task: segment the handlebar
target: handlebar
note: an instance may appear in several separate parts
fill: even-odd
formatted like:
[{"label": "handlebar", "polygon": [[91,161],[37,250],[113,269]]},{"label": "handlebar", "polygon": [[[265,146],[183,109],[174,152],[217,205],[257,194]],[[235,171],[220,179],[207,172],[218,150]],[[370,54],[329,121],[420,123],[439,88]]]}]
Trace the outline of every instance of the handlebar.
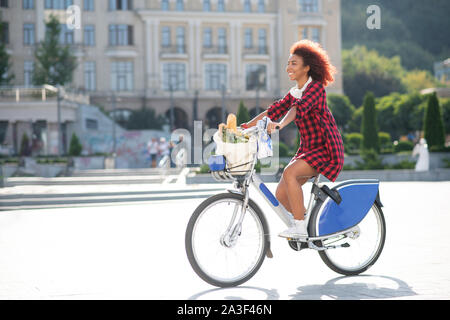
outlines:
[{"label": "handlebar", "polygon": [[[250,128],[246,128],[246,126],[242,126],[243,129],[244,127],[243,133],[246,134],[252,134],[257,132],[261,130],[266,131],[267,131],[267,126],[270,121],[271,123],[271,121],[268,117],[264,116],[264,117],[256,123],[258,124]],[[280,125],[276,125],[275,128],[275,130],[280,130]]]}]

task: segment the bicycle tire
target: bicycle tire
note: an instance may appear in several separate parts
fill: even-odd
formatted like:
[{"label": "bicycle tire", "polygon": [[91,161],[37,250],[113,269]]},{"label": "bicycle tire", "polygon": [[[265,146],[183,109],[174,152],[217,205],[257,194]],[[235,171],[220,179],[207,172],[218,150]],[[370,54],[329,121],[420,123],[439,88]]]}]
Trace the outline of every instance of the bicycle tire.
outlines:
[{"label": "bicycle tire", "polygon": [[[361,268],[354,270],[347,270],[342,268],[338,266],[331,260],[327,254],[327,250],[322,251],[318,251],[319,255],[324,263],[332,270],[340,274],[347,276],[354,276],[366,271],[368,269],[377,261],[384,247],[385,240],[386,234],[386,225],[384,215],[382,209],[375,201],[371,209],[375,208],[378,215],[380,219],[381,225],[380,224],[381,230],[380,241],[377,248],[375,253],[371,259],[365,264]],[[317,236],[316,233],[317,228],[316,227],[319,212],[320,211],[318,206],[312,213],[311,218],[311,222],[308,227],[308,231],[311,236]],[[315,241],[314,244],[320,247],[324,245],[322,241]],[[331,250],[336,250],[334,249],[328,249]]]},{"label": "bicycle tire", "polygon": [[231,193],[222,193],[213,196],[205,200],[196,208],[191,217],[187,226],[185,237],[185,248],[188,259],[195,273],[202,279],[213,286],[222,287],[233,287],[241,284],[253,277],[260,268],[263,262],[270,245],[270,238],[268,224],[261,210],[253,200],[249,199],[248,205],[255,214],[261,224],[264,234],[263,247],[255,265],[247,275],[235,281],[222,281],[209,276],[200,266],[195,257],[193,246],[193,231],[198,218],[204,210],[214,203],[228,199],[242,201],[243,204],[244,199],[243,195]]}]

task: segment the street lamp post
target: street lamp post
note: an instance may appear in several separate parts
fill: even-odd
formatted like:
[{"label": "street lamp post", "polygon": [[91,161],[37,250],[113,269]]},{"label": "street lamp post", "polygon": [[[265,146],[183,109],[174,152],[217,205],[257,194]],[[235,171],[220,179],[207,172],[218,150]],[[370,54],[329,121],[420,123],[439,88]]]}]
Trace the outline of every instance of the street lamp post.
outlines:
[{"label": "street lamp post", "polygon": [[58,156],[61,157],[62,153],[62,139],[61,120],[61,86],[59,85],[57,85],[57,109],[58,135]]}]

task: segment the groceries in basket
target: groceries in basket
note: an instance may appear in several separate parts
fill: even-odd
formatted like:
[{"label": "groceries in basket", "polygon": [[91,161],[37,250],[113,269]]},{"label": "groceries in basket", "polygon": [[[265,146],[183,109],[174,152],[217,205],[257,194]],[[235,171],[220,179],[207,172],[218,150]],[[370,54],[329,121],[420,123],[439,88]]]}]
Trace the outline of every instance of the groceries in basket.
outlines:
[{"label": "groceries in basket", "polygon": [[229,172],[235,175],[244,175],[251,169],[255,154],[257,151],[257,138],[254,136],[250,136],[242,132],[240,128],[237,127],[236,120],[236,116],[233,114],[229,114],[227,118],[227,124],[220,124],[218,130],[214,135],[213,138],[216,145],[216,155],[223,155],[226,159],[227,168]]},{"label": "groceries in basket", "polygon": [[233,114],[229,114],[227,118],[227,124],[222,124],[224,123],[219,124],[219,131],[222,136],[222,138],[223,142],[232,143],[247,143],[249,139],[249,136],[243,133],[236,125],[236,116]]}]

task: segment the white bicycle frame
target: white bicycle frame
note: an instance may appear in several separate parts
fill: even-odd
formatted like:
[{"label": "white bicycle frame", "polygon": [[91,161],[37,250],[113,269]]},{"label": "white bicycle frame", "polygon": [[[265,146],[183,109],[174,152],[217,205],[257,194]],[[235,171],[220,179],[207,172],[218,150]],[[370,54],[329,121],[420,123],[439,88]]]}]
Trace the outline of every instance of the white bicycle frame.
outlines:
[{"label": "white bicycle frame", "polygon": [[[241,211],[241,215],[238,222],[235,226],[231,232],[231,230],[235,220],[237,212],[235,211],[229,227],[223,236],[227,235],[227,239],[234,241],[241,230],[241,226],[247,206],[249,197],[249,192],[248,188],[250,184],[254,186],[269,205],[271,208],[288,227],[294,226],[294,216],[281,204],[258,176],[254,168],[258,159],[255,153],[251,169],[242,182],[242,178],[238,185],[239,193],[235,190],[228,190],[228,192],[242,194],[244,197],[244,202]],[[297,239],[291,239],[300,242],[307,242],[310,249],[325,250],[340,247],[336,246],[317,247],[312,241],[323,240],[337,237],[347,233],[352,232],[354,228],[350,228],[345,230],[325,236],[301,238]],[[308,227],[312,211],[314,207],[314,194],[312,191],[311,194],[305,215],[305,222]],[[320,173],[314,179],[313,184],[319,187]],[[250,129],[253,135],[260,129],[256,127]]]}]

